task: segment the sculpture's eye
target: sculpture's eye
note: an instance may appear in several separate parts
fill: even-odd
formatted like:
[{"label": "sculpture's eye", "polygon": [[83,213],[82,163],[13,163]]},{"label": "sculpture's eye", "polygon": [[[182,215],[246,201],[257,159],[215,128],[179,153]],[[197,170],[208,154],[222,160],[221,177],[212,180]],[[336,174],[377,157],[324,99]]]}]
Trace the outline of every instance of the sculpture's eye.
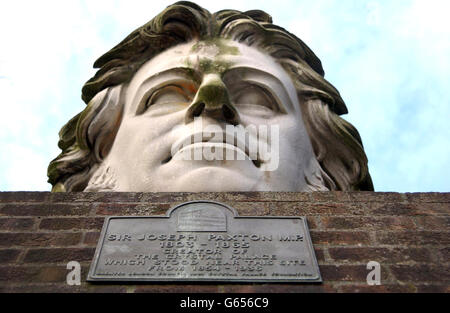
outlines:
[{"label": "sculpture's eye", "polygon": [[245,111],[253,111],[251,113],[255,111],[261,111],[261,113],[274,113],[270,111],[278,111],[278,107],[277,103],[270,93],[261,87],[254,85],[248,85],[235,94],[233,101],[236,106],[241,112],[245,113]]},{"label": "sculpture's eye", "polygon": [[161,88],[152,93],[147,102],[146,105],[147,108],[153,105],[174,104],[184,104],[188,103],[192,100],[189,91],[188,93],[185,89],[175,85],[170,85]]},{"label": "sculpture's eye", "polygon": [[168,85],[163,87],[159,88],[151,93],[151,94],[145,102],[141,113],[150,113],[153,115],[160,115],[173,113],[187,108],[192,100],[193,96],[192,89],[182,85]]}]

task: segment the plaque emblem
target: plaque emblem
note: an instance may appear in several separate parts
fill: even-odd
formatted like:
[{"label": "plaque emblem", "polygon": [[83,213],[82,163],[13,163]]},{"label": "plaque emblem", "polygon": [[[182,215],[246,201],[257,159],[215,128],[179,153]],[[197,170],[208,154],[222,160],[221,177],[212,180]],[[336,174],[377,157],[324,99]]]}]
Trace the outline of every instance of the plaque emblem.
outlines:
[{"label": "plaque emblem", "polygon": [[169,210],[165,216],[139,217],[132,216],[106,217],[88,277],[88,281],[217,281],[262,282],[321,282],[321,276],[311,241],[305,217],[255,217],[239,216],[236,210],[224,204],[208,201],[194,201],[179,205]]},{"label": "plaque emblem", "polygon": [[181,211],[178,216],[178,220],[177,231],[208,231],[215,232],[226,231],[226,215],[218,208],[212,206],[211,208],[203,207],[193,207],[184,209],[182,213]]}]

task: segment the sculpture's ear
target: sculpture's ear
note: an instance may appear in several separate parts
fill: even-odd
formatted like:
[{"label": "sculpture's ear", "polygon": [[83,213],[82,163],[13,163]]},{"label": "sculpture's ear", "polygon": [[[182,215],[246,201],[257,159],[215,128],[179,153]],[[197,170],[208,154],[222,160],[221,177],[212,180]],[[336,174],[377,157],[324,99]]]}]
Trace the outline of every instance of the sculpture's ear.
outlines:
[{"label": "sculpture's ear", "polygon": [[[93,98],[86,109],[81,115],[77,129],[77,140],[82,148],[86,148],[90,150],[97,162],[101,162],[108,154],[112,146],[122,119],[124,105],[123,98],[124,93],[122,85],[108,88],[101,92],[101,101],[98,101],[97,97]],[[86,143],[86,147],[81,146]]]}]

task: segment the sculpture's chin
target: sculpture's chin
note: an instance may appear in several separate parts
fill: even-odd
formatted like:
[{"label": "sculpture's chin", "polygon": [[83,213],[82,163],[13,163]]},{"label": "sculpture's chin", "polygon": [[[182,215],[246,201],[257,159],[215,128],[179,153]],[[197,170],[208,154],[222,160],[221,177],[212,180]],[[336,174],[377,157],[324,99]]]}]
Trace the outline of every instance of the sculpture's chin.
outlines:
[{"label": "sculpture's chin", "polygon": [[258,183],[258,176],[248,170],[246,171],[238,171],[234,168],[221,167],[215,166],[204,166],[187,172],[179,176],[172,186],[168,186],[168,189],[172,189],[169,191],[196,192],[216,192],[239,191],[254,191]]},{"label": "sculpture's chin", "polygon": [[110,191],[123,192],[235,192],[258,191],[312,191],[327,190],[323,185],[323,181],[319,177],[308,175],[304,184],[299,184],[293,180],[288,180],[278,172],[262,171],[253,164],[251,160],[233,161],[191,161],[173,160],[168,163],[159,167],[150,174],[143,171],[136,173],[133,180],[123,179],[109,166],[102,166],[93,177],[84,191],[93,192],[106,192]]},{"label": "sculpture's chin", "polygon": [[114,166],[103,163],[93,176],[90,181],[85,191],[96,192],[108,191],[131,192],[214,192],[237,191],[252,191],[264,175],[254,164],[248,157],[246,160],[216,160],[212,161],[202,160],[185,160],[173,159],[168,162],[157,167],[151,168],[140,167],[140,169]]},{"label": "sculpture's chin", "polygon": [[174,158],[166,163],[151,167],[146,167],[144,163],[128,165],[128,163],[122,164],[114,164],[103,162],[91,179],[85,191],[101,192],[106,191],[133,192],[220,192],[271,191],[285,191],[289,192],[308,191],[322,191],[327,189],[317,161],[310,163],[308,167],[304,169],[303,174],[296,171],[292,171],[291,167],[280,166],[276,171],[265,171],[260,167],[256,166],[253,161],[248,158],[244,160],[216,160],[212,161],[202,160],[186,160]]}]

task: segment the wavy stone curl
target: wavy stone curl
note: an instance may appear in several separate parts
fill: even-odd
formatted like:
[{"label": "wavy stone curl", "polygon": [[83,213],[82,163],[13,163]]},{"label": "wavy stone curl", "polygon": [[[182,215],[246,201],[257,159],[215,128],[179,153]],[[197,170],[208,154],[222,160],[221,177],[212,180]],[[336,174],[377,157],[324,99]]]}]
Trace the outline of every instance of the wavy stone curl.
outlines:
[{"label": "wavy stone curl", "polygon": [[97,60],[94,64],[94,68],[99,68],[95,76],[88,80],[82,88],[82,99],[88,105],[82,112],[74,117],[61,129],[58,145],[63,152],[49,164],[47,181],[53,185],[52,191],[84,191],[90,179],[110,150],[121,122],[123,107],[123,85],[129,82],[138,69],[147,61],[162,52],[176,45],[194,40],[205,40],[215,38],[229,39],[262,49],[277,60],[292,78],[299,97],[303,117],[316,157],[320,164],[325,188],[329,190],[374,190],[367,164],[367,160],[359,134],[353,126],[338,115],[347,114],[347,109],[337,90],[324,79],[324,72],[320,61],[312,51],[298,38],[284,29],[273,24],[271,16],[260,10],[241,12],[234,10],[224,10],[213,14],[193,3],[181,1],[168,7],[149,22],[134,31],[116,46]]}]

